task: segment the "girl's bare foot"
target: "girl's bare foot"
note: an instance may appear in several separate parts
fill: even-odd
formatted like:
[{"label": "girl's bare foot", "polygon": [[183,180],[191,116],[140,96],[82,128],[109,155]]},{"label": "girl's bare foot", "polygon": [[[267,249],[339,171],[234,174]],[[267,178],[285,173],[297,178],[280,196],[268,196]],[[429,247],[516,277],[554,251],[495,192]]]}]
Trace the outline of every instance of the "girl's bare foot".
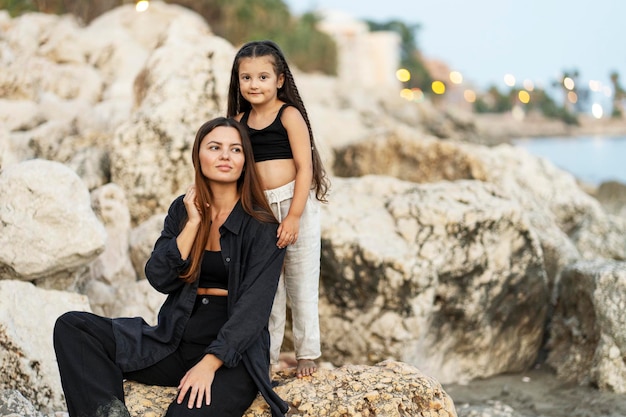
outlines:
[{"label": "girl's bare foot", "polygon": [[318,370],[317,365],[314,360],[308,359],[297,359],[297,365],[296,374],[299,379],[306,376],[310,376]]}]

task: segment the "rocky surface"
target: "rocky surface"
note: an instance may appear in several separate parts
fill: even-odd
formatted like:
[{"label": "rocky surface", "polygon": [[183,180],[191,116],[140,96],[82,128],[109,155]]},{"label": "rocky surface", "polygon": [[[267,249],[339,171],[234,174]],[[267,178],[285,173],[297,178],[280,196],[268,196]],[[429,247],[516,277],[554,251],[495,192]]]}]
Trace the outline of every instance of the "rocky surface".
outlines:
[{"label": "rocky surface", "polygon": [[0,202],[0,221],[2,233],[0,233],[0,272],[4,278],[11,278],[37,282],[42,286],[53,288],[71,288],[76,286],[77,278],[84,269],[87,263],[96,259],[104,249],[106,236],[106,232],[92,210],[89,192],[77,174],[66,166],[57,162],[35,159],[16,164],[0,172],[0,192],[3,196]]},{"label": "rocky surface", "polygon": [[548,283],[543,267],[543,255],[537,237],[530,229],[522,207],[490,184],[476,181],[444,182],[420,185],[387,177],[366,176],[358,179],[334,179],[333,202],[323,210],[322,296],[320,303],[320,314],[324,335],[324,351],[331,355],[334,363],[366,363],[391,357],[419,365],[424,371],[444,382],[461,381],[525,369],[533,363],[540,348],[549,297]]},{"label": "rocky surface", "polygon": [[[301,379],[296,378],[294,370],[279,372],[275,378],[280,384],[274,389],[280,396],[289,402],[290,408],[288,415],[293,417],[344,416],[376,416],[393,417],[410,416],[439,417],[457,417],[453,401],[446,393],[438,382],[422,373],[416,368],[403,363],[392,361],[385,361],[372,366],[358,365],[348,365],[330,370],[321,368],[314,376]],[[126,403],[132,416],[162,416],[168,405],[176,395],[176,388],[148,386],[132,382],[125,382]],[[243,417],[270,417],[269,408],[260,396],[254,402]]]},{"label": "rocky surface", "polygon": [[624,314],[626,307],[626,262],[592,260],[594,261],[581,261],[567,267],[563,272],[559,286],[560,301],[556,308],[551,327],[551,339],[548,345],[549,350],[548,363],[555,368],[557,375],[564,380],[585,384],[591,384],[605,390],[626,394],[626,388],[626,318]]},{"label": "rocky surface", "polygon": [[[477,387],[486,379],[529,370],[547,354],[560,382],[597,386],[602,392],[624,392],[623,289],[626,254],[626,221],[618,204],[609,211],[582,189],[572,176],[512,145],[492,132],[539,131],[540,121],[526,120],[526,126],[506,120],[495,121],[422,103],[407,103],[392,92],[345,89],[339,79],[324,76],[294,73],[314,125],[318,146],[333,181],[329,204],[323,206],[320,314],[325,367],[320,381],[296,380],[286,371],[280,389],[302,414],[311,400],[333,415],[333,407],[345,407],[344,416],[389,415],[384,403],[387,388],[401,390],[390,401],[402,408],[423,407],[420,398],[444,398],[438,384]],[[146,282],[142,268],[160,231],[168,205],[191,181],[189,151],[196,129],[205,119],[224,113],[229,72],[236,48],[214,34],[198,16],[184,8],[153,1],[148,12],[138,15],[130,4],[111,11],[84,28],[69,16],[30,14],[14,19],[0,10],[0,239],[0,388],[3,404],[20,406],[20,413],[63,413],[64,405],[51,344],[53,320],[63,312],[78,308],[112,316],[142,316],[152,323],[163,298]],[[529,415],[521,400],[510,403],[501,395],[468,406],[466,414]],[[354,382],[363,375],[387,381],[378,387]],[[428,381],[413,387],[407,380]],[[590,122],[580,128],[596,129]]]},{"label": "rocky surface", "polygon": [[63,395],[58,374],[55,355],[52,346],[52,334],[54,323],[57,317],[69,310],[90,311],[87,296],[69,292],[43,289],[35,286],[31,283],[5,279],[0,281],[0,344],[0,361],[2,372],[0,379],[1,390],[17,390],[39,410],[60,410],[64,408]]}]

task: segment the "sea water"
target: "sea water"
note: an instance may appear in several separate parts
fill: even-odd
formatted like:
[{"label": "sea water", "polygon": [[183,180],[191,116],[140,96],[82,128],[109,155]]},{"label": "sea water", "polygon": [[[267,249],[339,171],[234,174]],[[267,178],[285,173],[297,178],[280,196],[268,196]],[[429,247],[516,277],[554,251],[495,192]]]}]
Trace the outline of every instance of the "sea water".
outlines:
[{"label": "sea water", "polygon": [[598,185],[606,181],[617,181],[626,184],[626,136],[579,136],[575,137],[549,137],[516,139],[514,144],[525,149],[532,154],[549,160],[556,166],[570,173],[580,180],[589,184]]}]

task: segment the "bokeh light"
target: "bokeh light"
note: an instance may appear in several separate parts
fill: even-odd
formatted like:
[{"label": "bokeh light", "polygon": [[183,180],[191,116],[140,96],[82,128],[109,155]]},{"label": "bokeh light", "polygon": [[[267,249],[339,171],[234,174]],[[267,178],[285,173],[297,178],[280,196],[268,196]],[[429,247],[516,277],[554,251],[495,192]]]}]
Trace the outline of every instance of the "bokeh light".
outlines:
[{"label": "bokeh light", "polygon": [[476,101],[477,97],[476,92],[472,90],[468,89],[464,91],[463,95],[465,100],[470,103],[474,103]]},{"label": "bokeh light", "polygon": [[575,86],[574,80],[573,79],[569,77],[565,77],[563,80],[563,84],[565,88],[569,90],[573,90]]},{"label": "bokeh light", "polygon": [[525,79],[523,83],[523,87],[528,91],[534,91],[535,86],[533,81],[529,79]]},{"label": "bokeh light", "polygon": [[571,91],[567,93],[567,98],[569,101],[570,102],[574,104],[577,103],[578,99],[578,95],[575,92]]},{"label": "bokeh light", "polygon": [[400,96],[405,99],[412,102],[414,94],[411,90],[412,89],[405,88],[400,91]]},{"label": "bokeh light", "polygon": [[594,92],[599,92],[602,90],[602,86],[599,80],[590,80],[589,83],[589,89]]},{"label": "bokeh light", "polygon": [[413,101],[418,102],[419,102],[423,101],[425,97],[423,91],[419,88],[412,88],[411,90],[413,93]]},{"label": "bokeh light", "polygon": [[603,110],[602,106],[598,103],[594,103],[592,106],[592,115],[597,119],[599,119],[603,117]]},{"label": "bokeh light", "polygon": [[523,90],[520,90],[518,94],[518,98],[520,101],[521,102],[525,104],[528,104],[530,100],[530,95],[527,91]]},{"label": "bokeh light", "polygon": [[138,12],[142,12],[146,11],[149,7],[149,1],[147,0],[138,0],[136,4],[136,11]]},{"label": "bokeh light", "polygon": [[431,87],[432,91],[436,94],[441,95],[445,93],[446,88],[445,84],[441,81],[436,80],[438,81],[432,81]]},{"label": "bokeh light", "polygon": [[407,89],[409,88],[405,88],[400,91],[400,96],[408,101],[421,102],[423,101],[425,97],[423,92],[421,89],[417,88]]},{"label": "bokeh light", "polygon": [[410,73],[407,69],[401,68],[396,71],[396,76],[399,81],[405,83],[403,82],[407,82],[411,79],[411,75]]},{"label": "bokeh light", "polygon": [[511,74],[506,74],[504,77],[504,82],[507,86],[512,87],[515,85],[516,81],[515,77]]},{"label": "bokeh light", "polygon": [[461,84],[463,81],[463,77],[461,73],[457,71],[451,71],[449,75],[450,81],[455,84]]}]

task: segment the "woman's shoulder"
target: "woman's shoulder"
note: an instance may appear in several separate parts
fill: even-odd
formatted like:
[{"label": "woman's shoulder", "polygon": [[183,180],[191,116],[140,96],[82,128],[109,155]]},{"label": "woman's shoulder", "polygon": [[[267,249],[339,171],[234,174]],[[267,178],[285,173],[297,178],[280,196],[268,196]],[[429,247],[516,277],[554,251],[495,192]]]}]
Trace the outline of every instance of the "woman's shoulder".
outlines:
[{"label": "woman's shoulder", "polygon": [[186,211],[183,200],[185,195],[181,194],[173,200],[169,207],[168,212],[169,215],[173,215],[180,216],[183,212],[186,213]]}]

